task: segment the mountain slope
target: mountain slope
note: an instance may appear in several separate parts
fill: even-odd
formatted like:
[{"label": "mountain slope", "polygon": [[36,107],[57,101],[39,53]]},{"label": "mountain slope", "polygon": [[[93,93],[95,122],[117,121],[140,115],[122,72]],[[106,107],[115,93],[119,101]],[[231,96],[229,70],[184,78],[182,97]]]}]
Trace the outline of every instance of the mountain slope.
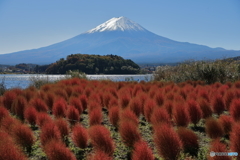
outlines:
[{"label": "mountain slope", "polygon": [[0,64],[32,63],[43,64],[51,63],[70,54],[82,53],[85,54],[96,54],[103,55],[112,54],[121,56],[124,58],[128,58],[138,63],[165,62],[177,62],[189,59],[214,59],[218,58],[240,56],[240,51],[231,51],[220,48],[211,48],[206,46],[175,41],[155,34],[147,30],[138,24],[124,17],[120,17],[118,18],[113,18],[98,26],[90,30],[70,39],[49,46],[31,50],[17,52],[8,54],[0,55]]}]

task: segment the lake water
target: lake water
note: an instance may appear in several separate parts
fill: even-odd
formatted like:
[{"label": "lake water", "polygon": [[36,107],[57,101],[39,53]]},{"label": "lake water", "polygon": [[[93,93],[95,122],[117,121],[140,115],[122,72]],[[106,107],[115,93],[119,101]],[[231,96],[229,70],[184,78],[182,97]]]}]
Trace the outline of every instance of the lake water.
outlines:
[{"label": "lake water", "polygon": [[[0,74],[0,84],[3,80],[7,89],[12,88],[18,87],[21,88],[27,88],[31,83],[31,79],[46,79],[50,81],[54,81],[59,80],[66,78],[66,75],[48,75],[30,74]],[[87,79],[88,78],[92,80],[103,80],[122,81],[149,81],[153,79],[153,75],[151,74],[147,74],[145,75],[87,75]]]}]

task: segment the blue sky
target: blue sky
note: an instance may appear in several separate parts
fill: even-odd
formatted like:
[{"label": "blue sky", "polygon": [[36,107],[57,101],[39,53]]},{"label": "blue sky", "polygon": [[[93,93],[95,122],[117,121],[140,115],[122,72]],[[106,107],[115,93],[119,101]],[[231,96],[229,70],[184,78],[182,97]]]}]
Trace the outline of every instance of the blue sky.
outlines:
[{"label": "blue sky", "polygon": [[222,47],[226,49],[240,50],[240,0],[152,0],[148,1],[144,0],[71,0],[0,0],[0,54],[30,49],[38,48],[59,42],[73,37],[95,27],[113,17],[124,16],[138,23],[148,30],[165,37],[182,42],[188,42],[205,45],[212,47]]}]

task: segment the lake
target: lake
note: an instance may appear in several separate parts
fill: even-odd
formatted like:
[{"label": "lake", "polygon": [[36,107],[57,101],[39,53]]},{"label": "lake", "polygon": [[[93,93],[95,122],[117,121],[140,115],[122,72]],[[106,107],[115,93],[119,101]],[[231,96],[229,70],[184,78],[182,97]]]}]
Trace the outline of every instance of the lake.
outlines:
[{"label": "lake", "polygon": [[[54,81],[59,80],[66,78],[66,75],[52,75],[34,74],[0,74],[0,84],[3,80],[7,89],[19,87],[17,88],[27,88],[31,83],[31,79],[35,78],[40,79],[46,79],[50,81]],[[138,82],[143,80],[144,81],[149,81],[153,79],[153,75],[151,74],[148,74],[144,75],[87,75],[87,78],[93,80],[103,80],[122,81],[138,81]]]}]

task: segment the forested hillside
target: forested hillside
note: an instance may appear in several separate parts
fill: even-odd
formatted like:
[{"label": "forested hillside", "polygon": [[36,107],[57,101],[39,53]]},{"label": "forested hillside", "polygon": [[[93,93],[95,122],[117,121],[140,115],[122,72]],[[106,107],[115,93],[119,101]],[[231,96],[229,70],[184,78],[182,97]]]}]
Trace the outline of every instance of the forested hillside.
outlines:
[{"label": "forested hillside", "polygon": [[[54,63],[47,67],[45,71],[48,74],[65,74],[67,71],[72,70],[78,70],[87,74],[134,74],[139,73],[140,69],[140,67],[135,63],[131,60],[128,59],[126,60],[119,56],[115,55],[109,55],[103,56],[97,55],[77,54],[72,54],[66,57],[66,59],[62,58]],[[39,70],[42,66],[38,66]]]}]

